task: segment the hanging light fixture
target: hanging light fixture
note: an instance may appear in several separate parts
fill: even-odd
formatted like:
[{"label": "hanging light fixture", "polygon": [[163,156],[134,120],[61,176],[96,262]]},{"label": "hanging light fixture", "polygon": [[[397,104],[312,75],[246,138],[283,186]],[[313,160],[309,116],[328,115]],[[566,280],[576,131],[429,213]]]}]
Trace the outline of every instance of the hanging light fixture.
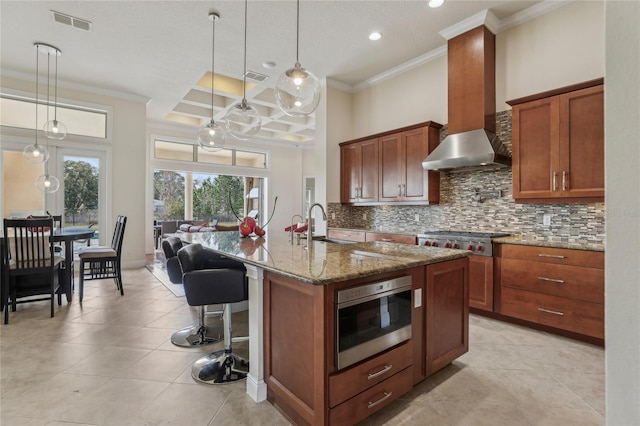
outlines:
[{"label": "hanging light fixture", "polygon": [[45,165],[45,173],[37,177],[35,181],[35,185],[38,190],[44,193],[52,193],[56,192],[59,188],[60,184],[59,180],[54,176],[49,174],[48,167],[48,161]]},{"label": "hanging light fixture", "polygon": [[55,92],[54,97],[54,119],[46,122],[43,129],[48,139],[61,140],[65,138],[67,134],[67,129],[64,123],[57,120],[57,84],[58,58],[61,54],[61,51],[56,47],[44,44],[38,44],[38,50],[42,53],[46,53],[48,58],[47,69],[47,117],[49,111],[50,103],[49,99],[50,79],[50,59],[51,55],[55,55],[55,83],[54,88]]},{"label": "hanging light fixture", "polygon": [[215,65],[215,21],[220,18],[219,14],[211,11],[208,16],[212,23],[212,56],[211,79],[211,118],[210,122],[200,127],[198,134],[198,142],[200,147],[204,150],[210,152],[216,152],[221,150],[224,146],[226,142],[226,133],[222,127],[214,121],[214,87]]},{"label": "hanging light fixture", "polygon": [[35,116],[35,143],[26,147],[23,151],[23,156],[26,161],[33,163],[43,163],[47,161],[49,157],[49,153],[46,147],[39,144],[38,141],[38,116],[39,100],[38,96],[39,88],[39,53],[38,48],[39,44],[35,43],[33,47],[36,47],[36,90],[35,109],[36,107]]},{"label": "hanging light fixture", "polygon": [[297,0],[296,61],[293,68],[289,69],[283,73],[277,81],[275,89],[276,101],[280,109],[287,115],[298,117],[302,117],[310,114],[314,112],[319,104],[320,96],[320,85],[318,79],[310,72],[301,66],[299,62],[299,22],[300,20],[299,7],[300,0]]},{"label": "hanging light fixture", "polygon": [[246,46],[247,32],[247,0],[245,0],[244,19],[244,61],[243,84],[243,98],[241,102],[233,106],[225,117],[227,128],[231,135],[240,140],[247,140],[252,135],[256,134],[261,129],[262,120],[260,115],[256,108],[249,104],[246,99],[246,79],[247,69],[246,60],[247,50]]}]

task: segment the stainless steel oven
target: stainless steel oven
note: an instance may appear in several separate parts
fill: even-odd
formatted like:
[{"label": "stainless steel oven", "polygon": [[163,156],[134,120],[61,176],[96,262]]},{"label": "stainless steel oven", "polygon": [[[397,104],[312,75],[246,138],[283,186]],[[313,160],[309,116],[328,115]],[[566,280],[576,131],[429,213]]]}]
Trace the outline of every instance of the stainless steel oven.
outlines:
[{"label": "stainless steel oven", "polygon": [[381,352],[411,338],[411,287],[412,283],[410,275],[397,278],[350,288],[337,292],[336,307],[336,368],[341,369]]}]

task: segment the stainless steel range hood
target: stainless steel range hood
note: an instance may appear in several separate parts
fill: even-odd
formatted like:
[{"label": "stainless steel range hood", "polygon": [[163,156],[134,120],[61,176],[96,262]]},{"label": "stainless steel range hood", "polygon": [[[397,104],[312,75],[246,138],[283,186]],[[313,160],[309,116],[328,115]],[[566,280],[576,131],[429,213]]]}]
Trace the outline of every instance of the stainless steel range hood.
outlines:
[{"label": "stainless steel range hood", "polygon": [[455,33],[449,34],[447,47],[448,63],[447,69],[448,77],[448,136],[432,151],[422,163],[423,168],[427,170],[460,171],[481,170],[508,167],[512,164],[510,151],[496,138],[495,53],[495,34],[485,23],[495,22],[495,18],[489,11],[479,16],[484,23],[470,29],[457,28]]},{"label": "stainless steel range hood", "polygon": [[511,166],[511,155],[508,149],[502,144],[493,132],[483,129],[479,129],[447,136],[422,163],[423,168],[427,170],[464,171],[493,169]]}]

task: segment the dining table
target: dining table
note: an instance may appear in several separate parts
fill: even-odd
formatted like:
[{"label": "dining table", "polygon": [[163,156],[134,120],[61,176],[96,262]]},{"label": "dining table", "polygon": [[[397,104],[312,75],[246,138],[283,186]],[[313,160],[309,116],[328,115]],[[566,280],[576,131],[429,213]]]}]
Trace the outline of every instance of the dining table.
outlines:
[{"label": "dining table", "polygon": [[64,290],[68,302],[72,302],[73,290],[73,272],[74,252],[73,247],[74,241],[85,240],[87,241],[87,245],[90,245],[91,238],[95,235],[95,230],[88,228],[59,228],[54,231],[53,236],[54,242],[64,242],[65,249],[64,264],[65,271],[63,275],[63,292]]}]

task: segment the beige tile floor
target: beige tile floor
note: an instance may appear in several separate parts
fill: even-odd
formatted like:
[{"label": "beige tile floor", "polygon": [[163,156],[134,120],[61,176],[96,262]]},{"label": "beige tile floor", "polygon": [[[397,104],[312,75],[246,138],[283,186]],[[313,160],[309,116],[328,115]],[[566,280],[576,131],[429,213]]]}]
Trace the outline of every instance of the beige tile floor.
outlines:
[{"label": "beige tile floor", "polygon": [[[201,354],[222,348],[221,343],[197,349],[174,347],[168,338],[174,331],[196,321],[197,312],[182,298],[177,298],[145,268],[124,271],[125,296],[121,298],[111,280],[86,282],[83,305],[76,300],[56,308],[55,318],[49,318],[47,301],[20,305],[17,312],[11,313],[10,324],[0,326],[0,426],[119,425],[288,425],[287,421],[267,402],[256,404],[245,394],[245,382],[221,386],[209,386],[196,383],[190,376],[190,366]],[[604,425],[604,352],[602,348],[473,315],[470,321],[470,351],[451,365],[416,387],[411,392],[360,424],[365,425]],[[240,333],[246,329],[246,315],[234,314],[234,329]]]}]

